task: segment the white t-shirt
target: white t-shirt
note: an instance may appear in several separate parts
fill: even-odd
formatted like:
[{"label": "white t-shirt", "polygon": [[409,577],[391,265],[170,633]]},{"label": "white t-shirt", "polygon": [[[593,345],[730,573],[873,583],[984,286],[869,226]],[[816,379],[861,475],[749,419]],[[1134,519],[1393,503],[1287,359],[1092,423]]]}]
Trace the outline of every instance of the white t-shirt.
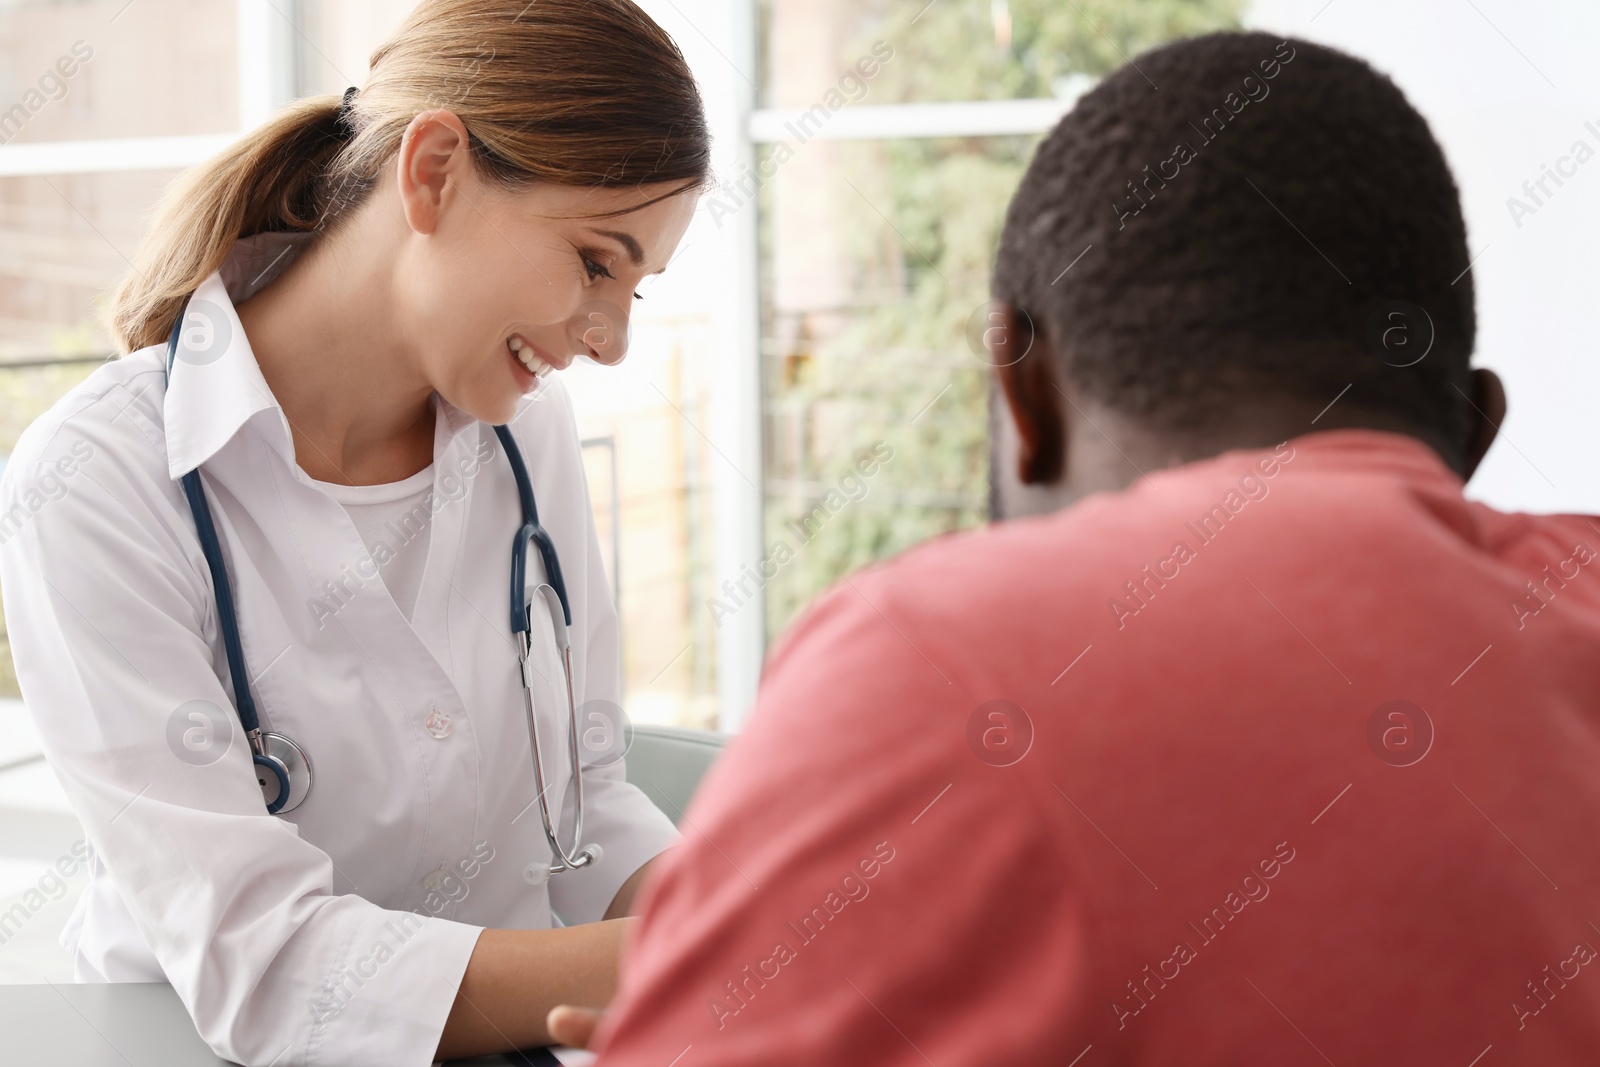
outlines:
[{"label": "white t-shirt", "polygon": [[373,559],[378,565],[381,578],[398,606],[408,619],[413,615],[426,561],[432,515],[425,496],[433,485],[434,468],[432,464],[402,481],[372,485],[353,486],[317,481],[317,485],[345,508]]}]

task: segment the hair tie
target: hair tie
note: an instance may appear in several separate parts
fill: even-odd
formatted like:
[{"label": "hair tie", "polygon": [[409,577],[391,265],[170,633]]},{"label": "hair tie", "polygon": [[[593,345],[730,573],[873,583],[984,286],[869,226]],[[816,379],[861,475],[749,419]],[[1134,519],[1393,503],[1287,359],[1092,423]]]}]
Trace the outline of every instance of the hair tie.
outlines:
[{"label": "hair tie", "polygon": [[352,103],[359,90],[354,85],[346,89],[336,117],[337,124],[349,136],[353,136],[357,132],[351,118]]}]

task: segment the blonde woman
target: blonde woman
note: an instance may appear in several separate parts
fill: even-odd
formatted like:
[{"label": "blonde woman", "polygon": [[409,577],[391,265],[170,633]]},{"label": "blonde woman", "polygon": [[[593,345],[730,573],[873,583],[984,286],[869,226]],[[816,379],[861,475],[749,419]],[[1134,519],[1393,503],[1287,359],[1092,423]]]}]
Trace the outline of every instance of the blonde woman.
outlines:
[{"label": "blonde woman", "polygon": [[[650,862],[676,839],[672,824],[624,779],[619,752],[568,754],[572,711],[617,728],[618,630],[601,562],[562,371],[577,356],[620,362],[637,284],[670,261],[709,174],[702,100],[673,41],[629,0],[424,0],[373,58],[365,87],[298,103],[173,184],[110,314],[124,358],[99,369],[26,431],[0,483],[0,507],[27,520],[0,550],[5,606],[22,693],[91,845],[90,882],[63,936],[80,981],[170,981],[215,1052],[243,1064],[413,1064],[546,1043],[545,1013],[559,1001],[601,1005],[611,996],[628,908]],[[525,532],[532,498],[548,544]],[[71,465],[67,493],[40,496]],[[533,728],[544,742],[540,774],[533,773]],[[519,594],[533,603],[515,634]]]}]

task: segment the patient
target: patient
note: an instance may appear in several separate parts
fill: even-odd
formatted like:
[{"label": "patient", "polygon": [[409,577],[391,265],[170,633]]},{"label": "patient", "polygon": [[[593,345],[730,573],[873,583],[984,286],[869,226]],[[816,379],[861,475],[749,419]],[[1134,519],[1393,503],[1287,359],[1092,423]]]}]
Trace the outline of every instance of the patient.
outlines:
[{"label": "patient", "polygon": [[[1505,514],[1462,497],[1506,410],[1495,375],[1468,367],[1474,339],[1473,276],[1456,187],[1427,125],[1391,82],[1354,58],[1298,40],[1230,33],[1165,46],[1106,78],[1043,141],[1008,211],[996,268],[994,525],[940,539],[844,580],[817,602],[773,653],[753,718],[708,778],[647,896],[618,998],[595,1036],[603,1067],[827,1065],[1550,1065],[1600,1062],[1600,524],[1585,517]],[[556,1021],[571,1036],[584,1020],[571,1012]]]}]

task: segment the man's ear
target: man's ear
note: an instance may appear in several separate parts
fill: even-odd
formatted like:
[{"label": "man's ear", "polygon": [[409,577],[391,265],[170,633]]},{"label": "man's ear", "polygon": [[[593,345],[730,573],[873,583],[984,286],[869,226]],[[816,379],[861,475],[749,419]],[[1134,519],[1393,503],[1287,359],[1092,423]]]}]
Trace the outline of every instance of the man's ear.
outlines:
[{"label": "man's ear", "polygon": [[1017,478],[1025,485],[1052,485],[1060,480],[1065,469],[1066,436],[1058,389],[1054,355],[1043,331],[1036,331],[1031,316],[1011,304],[1001,304],[995,313],[996,323],[983,335],[990,360],[1017,433]]},{"label": "man's ear", "polygon": [[1507,410],[1507,400],[1503,384],[1492,370],[1481,368],[1471,371],[1471,401],[1483,417],[1473,420],[1474,430],[1468,442],[1464,480],[1469,480],[1492,445],[1505,418]]}]

